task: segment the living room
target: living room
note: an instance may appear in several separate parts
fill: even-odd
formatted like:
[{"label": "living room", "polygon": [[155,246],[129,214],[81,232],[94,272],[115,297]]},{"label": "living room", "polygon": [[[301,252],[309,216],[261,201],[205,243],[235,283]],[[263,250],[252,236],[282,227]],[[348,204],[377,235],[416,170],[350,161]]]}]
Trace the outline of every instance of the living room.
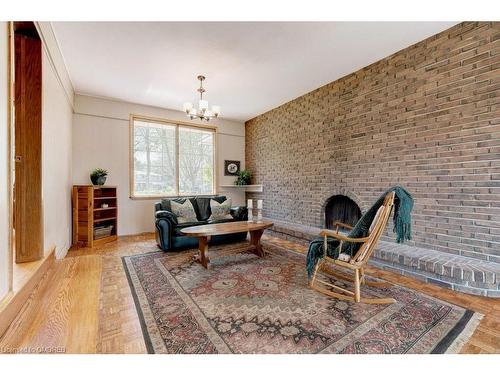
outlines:
[{"label": "living room", "polygon": [[[389,23],[385,17],[333,20],[315,17],[229,22],[139,19],[125,16],[123,20],[63,17],[53,21],[0,21],[1,124],[0,129],[0,345],[1,353],[148,354],[252,354],[426,354],[437,353],[498,354],[500,350],[500,109],[499,105],[500,25],[494,12],[468,21],[436,20],[409,20],[396,13]],[[225,21],[240,20],[232,14]]]}]

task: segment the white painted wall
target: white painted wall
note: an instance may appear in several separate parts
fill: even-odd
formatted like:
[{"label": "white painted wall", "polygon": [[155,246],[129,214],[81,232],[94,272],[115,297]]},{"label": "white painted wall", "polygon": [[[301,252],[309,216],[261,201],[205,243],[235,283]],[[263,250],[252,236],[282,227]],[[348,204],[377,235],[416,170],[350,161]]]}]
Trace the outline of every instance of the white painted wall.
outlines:
[{"label": "white painted wall", "polygon": [[8,105],[8,43],[7,22],[0,22],[0,300],[7,294],[9,286],[9,249],[8,245],[9,229],[9,210],[8,187],[7,183],[8,175],[8,117],[7,113]]},{"label": "white painted wall", "polygon": [[74,91],[57,41],[50,22],[38,22],[37,27],[43,43],[42,78],[42,190],[44,237],[44,250],[46,255],[54,246],[56,250],[56,257],[59,259],[65,256],[71,244],[72,212],[71,192],[72,180],[72,119],[74,96]]},{"label": "white painted wall", "polygon": [[[154,231],[154,203],[159,199],[133,200],[129,198],[129,119],[130,113],[172,120],[188,121],[184,112],[82,95],[75,95],[75,106],[73,118],[73,184],[90,184],[89,174],[96,167],[106,168],[109,173],[106,184],[118,186],[119,206],[118,235],[124,235]],[[218,154],[217,161],[218,185],[233,184],[235,177],[223,176],[224,160],[240,160],[244,169],[245,147],[245,134],[244,123],[218,119],[210,123],[218,127]],[[231,189],[224,191],[218,187],[218,192],[232,198],[234,205],[244,204],[244,194],[241,190]],[[200,120],[192,122],[197,124]]]},{"label": "white painted wall", "polygon": [[42,189],[44,236],[44,250],[46,254],[55,246],[57,259],[65,256],[71,244],[72,216],[71,194],[72,178],[72,147],[72,108],[58,79],[55,69],[51,64],[46,53],[44,53],[42,63],[43,74],[42,93]]}]

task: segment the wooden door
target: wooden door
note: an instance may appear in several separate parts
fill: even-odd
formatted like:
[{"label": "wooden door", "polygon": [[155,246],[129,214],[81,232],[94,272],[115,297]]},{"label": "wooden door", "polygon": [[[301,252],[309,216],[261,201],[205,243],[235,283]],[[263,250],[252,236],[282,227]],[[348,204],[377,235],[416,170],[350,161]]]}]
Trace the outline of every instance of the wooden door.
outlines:
[{"label": "wooden door", "polygon": [[42,131],[42,51],[40,39],[29,36],[15,34],[15,72],[14,81],[15,85],[14,110],[15,143],[14,158],[15,177],[14,184],[14,217],[15,259],[16,263],[25,262],[41,259],[43,255],[42,183],[42,156],[41,151]]}]

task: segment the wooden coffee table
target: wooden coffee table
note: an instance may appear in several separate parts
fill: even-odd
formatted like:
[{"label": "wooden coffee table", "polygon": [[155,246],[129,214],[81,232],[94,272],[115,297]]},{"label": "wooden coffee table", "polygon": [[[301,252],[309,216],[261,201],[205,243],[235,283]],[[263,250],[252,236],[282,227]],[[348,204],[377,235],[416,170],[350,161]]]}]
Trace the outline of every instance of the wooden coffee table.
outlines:
[{"label": "wooden coffee table", "polygon": [[261,237],[265,229],[273,226],[273,222],[269,221],[263,221],[259,223],[243,221],[236,222],[233,222],[195,226],[182,229],[181,232],[187,236],[198,237],[199,239],[199,262],[207,269],[210,262],[208,255],[208,243],[212,235],[219,235],[246,232],[250,232],[250,247],[241,250],[252,250],[258,257],[263,257],[264,255],[260,242]]}]

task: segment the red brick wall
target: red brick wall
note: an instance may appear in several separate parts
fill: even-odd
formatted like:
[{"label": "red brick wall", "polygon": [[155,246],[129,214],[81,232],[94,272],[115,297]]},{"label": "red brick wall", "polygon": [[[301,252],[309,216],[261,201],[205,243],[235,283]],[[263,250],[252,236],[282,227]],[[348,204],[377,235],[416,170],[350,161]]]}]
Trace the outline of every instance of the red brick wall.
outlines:
[{"label": "red brick wall", "polygon": [[343,193],[355,199],[364,211],[388,187],[400,183],[414,195],[413,236],[416,245],[471,257],[500,261],[500,23],[473,22],[458,25],[248,121],[246,125],[246,165],[254,174],[254,182],[264,184],[263,194],[247,194],[256,199],[264,199],[264,216],[314,226],[322,226],[324,203],[330,196]]}]

